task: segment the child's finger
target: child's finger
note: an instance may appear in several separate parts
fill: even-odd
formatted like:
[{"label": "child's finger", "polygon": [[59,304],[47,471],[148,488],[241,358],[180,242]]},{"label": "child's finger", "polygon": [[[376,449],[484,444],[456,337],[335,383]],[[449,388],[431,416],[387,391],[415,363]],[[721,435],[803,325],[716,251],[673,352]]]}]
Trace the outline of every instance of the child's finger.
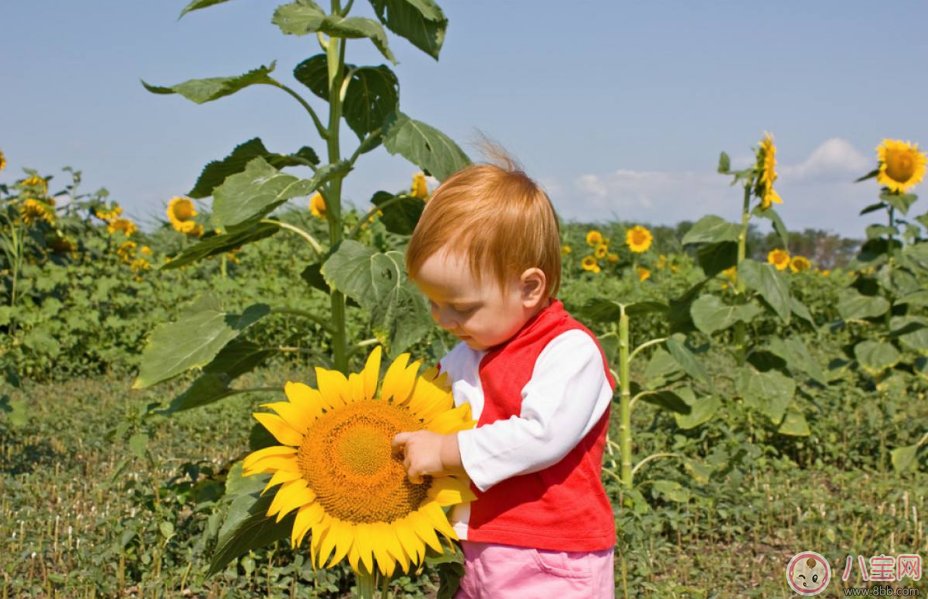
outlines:
[{"label": "child's finger", "polygon": [[400,451],[406,443],[409,437],[413,433],[409,432],[402,432],[395,435],[391,443],[391,448],[393,453],[396,453]]}]

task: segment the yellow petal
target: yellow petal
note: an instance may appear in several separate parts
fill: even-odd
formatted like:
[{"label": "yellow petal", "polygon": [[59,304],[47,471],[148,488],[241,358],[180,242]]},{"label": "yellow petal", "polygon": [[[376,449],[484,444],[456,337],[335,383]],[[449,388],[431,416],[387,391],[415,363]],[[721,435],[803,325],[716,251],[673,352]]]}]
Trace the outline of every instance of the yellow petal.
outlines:
[{"label": "yellow petal", "polygon": [[340,371],[325,369],[317,366],[315,369],[317,380],[317,385],[326,403],[333,408],[337,408],[353,401],[348,380]]},{"label": "yellow petal", "polygon": [[409,357],[409,353],[404,353],[397,357],[388,369],[385,375],[381,392],[382,400],[389,401],[398,404],[405,402],[411,393],[416,381],[416,374],[422,361],[415,361],[408,368],[406,367]]},{"label": "yellow petal", "polygon": [[303,435],[288,424],[283,419],[276,415],[267,413],[253,413],[252,415],[281,443],[285,445],[298,446],[302,443]]},{"label": "yellow petal", "polygon": [[301,410],[309,412],[315,419],[321,416],[326,406],[319,391],[303,383],[293,382],[287,382],[284,387],[285,393],[290,402],[298,406]]},{"label": "yellow petal", "polygon": [[443,549],[432,525],[428,517],[422,513],[420,507],[420,511],[412,512],[407,516],[407,520],[412,524],[414,533],[437,552],[443,553]]},{"label": "yellow petal", "polygon": [[[325,563],[328,557],[336,546],[336,542],[338,538],[337,533],[337,529],[340,522],[337,518],[333,517],[330,523],[327,531],[321,541],[320,546],[320,563]],[[335,563],[333,562],[326,567],[330,567]]]},{"label": "yellow petal", "polygon": [[278,524],[288,513],[305,505],[309,505],[315,501],[315,493],[308,488],[306,481],[301,478],[292,482],[284,484],[278,491],[268,509],[267,515],[270,516],[277,514],[277,520]]},{"label": "yellow petal", "polygon": [[261,404],[261,407],[269,408],[273,410],[289,425],[295,430],[302,435],[306,432],[316,418],[310,413],[304,410],[299,406],[288,401],[284,401],[265,404]]},{"label": "yellow petal", "polygon": [[348,556],[349,562],[352,568],[356,573],[360,571],[358,566],[360,557],[359,546],[357,540],[357,527],[354,525],[354,539],[349,551]]},{"label": "yellow petal", "polygon": [[394,525],[381,522],[376,524],[377,543],[389,552],[391,563],[398,560],[402,565],[404,572],[408,572],[408,568],[409,564],[408,557],[401,544],[394,529]]},{"label": "yellow petal", "polygon": [[401,544],[412,562],[419,563],[425,554],[425,548],[424,544],[419,537],[415,534],[414,525],[408,516],[393,523],[394,529]]},{"label": "yellow petal", "polygon": [[438,503],[434,501],[427,501],[419,508],[418,513],[425,515],[432,526],[437,530],[450,539],[457,540],[458,538],[456,533],[451,526],[444,511]]},{"label": "yellow petal", "polygon": [[252,463],[251,467],[247,469],[243,469],[243,475],[246,476],[267,472],[275,472],[279,470],[293,471],[298,472],[299,466],[295,456],[270,456]]},{"label": "yellow petal", "polygon": [[358,549],[359,556],[365,567],[368,573],[373,573],[373,553],[371,534],[369,524],[365,523],[357,523],[355,539]]},{"label": "yellow petal", "polygon": [[302,543],[303,539],[312,526],[318,522],[324,516],[324,510],[320,504],[316,503],[301,507],[297,514],[291,534],[291,544],[292,548],[298,547]]},{"label": "yellow petal", "polygon": [[423,419],[428,418],[439,412],[443,412],[454,407],[454,401],[452,393],[432,382],[419,379],[412,393],[408,406],[410,410],[418,417]]},{"label": "yellow petal", "polygon": [[370,400],[375,396],[379,380],[382,355],[382,346],[378,345],[371,351],[361,375],[363,379],[364,389],[364,400]]},{"label": "yellow petal", "polygon": [[432,482],[427,493],[428,498],[433,500],[441,506],[449,506],[476,500],[476,498],[466,482],[449,476],[443,476],[439,477],[433,477]]},{"label": "yellow petal", "polygon": [[389,565],[395,561],[388,551],[386,546],[388,542],[389,525],[382,522],[368,523],[368,529],[371,535],[371,544],[377,565],[382,574],[386,575]]},{"label": "yellow petal", "polygon": [[465,403],[458,407],[447,411],[443,411],[432,418],[424,421],[425,428],[430,431],[445,435],[472,428],[477,422],[470,419],[470,404]]},{"label": "yellow petal", "polygon": [[334,519],[332,528],[330,534],[334,535],[336,544],[336,548],[328,567],[330,567],[337,564],[347,555],[354,541],[353,530],[354,528],[352,523]]},{"label": "yellow petal", "polygon": [[311,551],[311,560],[321,568],[324,565],[326,556],[317,555],[322,541],[325,536],[330,530],[330,525],[332,517],[325,513],[321,520],[312,526]]},{"label": "yellow petal", "polygon": [[246,456],[243,462],[243,469],[250,469],[254,463],[266,457],[275,456],[285,456],[294,454],[298,451],[295,447],[280,446],[272,446],[258,450]]},{"label": "yellow petal", "polygon": [[[301,473],[287,470],[277,470],[261,493],[262,496],[271,488],[277,485],[295,480],[301,478]],[[434,483],[431,487],[435,487]]]},{"label": "yellow petal", "polygon": [[351,397],[355,398],[355,401],[364,399],[365,390],[363,377],[358,373],[349,373],[348,381]]},{"label": "yellow petal", "polygon": [[432,381],[438,376],[439,370],[437,366],[432,366],[424,371],[420,374],[420,378],[428,381]]}]

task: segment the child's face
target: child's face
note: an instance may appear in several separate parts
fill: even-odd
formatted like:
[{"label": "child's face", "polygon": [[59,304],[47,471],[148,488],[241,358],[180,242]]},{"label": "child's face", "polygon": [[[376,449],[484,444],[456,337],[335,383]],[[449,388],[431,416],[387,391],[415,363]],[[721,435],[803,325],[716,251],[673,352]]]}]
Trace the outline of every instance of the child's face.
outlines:
[{"label": "child's face", "polygon": [[513,279],[507,289],[501,290],[493,277],[487,275],[479,286],[472,276],[464,258],[456,255],[449,256],[443,251],[429,257],[422,266],[415,282],[430,302],[432,317],[440,327],[452,333],[474,350],[484,350],[507,341],[533,316],[550,303],[550,299],[543,297],[546,284],[544,272],[536,267],[526,270],[519,279]]}]

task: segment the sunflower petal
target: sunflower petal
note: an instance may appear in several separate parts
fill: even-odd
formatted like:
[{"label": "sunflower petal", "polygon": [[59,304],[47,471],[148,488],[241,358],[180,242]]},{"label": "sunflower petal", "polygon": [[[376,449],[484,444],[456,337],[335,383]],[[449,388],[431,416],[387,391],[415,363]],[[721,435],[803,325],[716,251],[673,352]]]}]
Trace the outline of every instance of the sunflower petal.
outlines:
[{"label": "sunflower petal", "polygon": [[[320,563],[325,563],[335,547],[337,543],[338,537],[337,531],[340,523],[339,519],[333,517],[330,523],[327,531],[320,544]],[[334,560],[331,564],[330,562],[326,567],[330,567],[335,564]]]},{"label": "sunflower petal", "polygon": [[414,563],[420,563],[425,554],[425,547],[423,542],[415,533],[415,526],[408,516],[397,521],[393,524],[397,537],[410,559]]},{"label": "sunflower petal", "polygon": [[364,391],[364,399],[367,400],[373,399],[376,393],[379,380],[382,355],[382,346],[378,345],[371,351],[361,375],[363,379]]},{"label": "sunflower petal", "polygon": [[445,435],[472,428],[476,425],[476,421],[471,419],[471,409],[470,404],[466,403],[458,407],[450,410],[439,412],[431,418],[424,421],[425,428],[430,431]]},{"label": "sunflower petal", "polygon": [[325,536],[330,533],[331,529],[330,525],[333,518],[325,513],[320,521],[313,525],[312,529],[311,548],[311,558],[314,564],[321,568],[324,564],[327,556],[323,556],[318,553],[322,542]]},{"label": "sunflower petal", "polygon": [[458,536],[450,524],[444,511],[438,503],[434,501],[427,501],[419,508],[418,513],[423,514],[429,521],[434,528],[450,539],[454,540],[458,540]]},{"label": "sunflower petal", "polygon": [[389,529],[389,525],[382,522],[376,522],[368,524],[368,529],[371,534],[371,543],[377,566],[380,570],[382,574],[386,575],[390,565],[395,563],[395,559],[389,552],[387,548]]},{"label": "sunflower petal", "polygon": [[319,390],[327,404],[333,408],[337,408],[352,402],[351,390],[347,378],[340,371],[325,369],[317,366],[315,369],[317,380],[317,385]]},{"label": "sunflower petal", "polygon": [[335,536],[336,548],[328,567],[338,564],[347,555],[354,541],[353,532],[353,524],[349,522],[335,519],[331,531]]},{"label": "sunflower petal", "polygon": [[398,537],[394,525],[381,522],[377,524],[379,535],[378,542],[388,551],[391,556],[391,562],[396,561],[402,565],[404,572],[408,572],[409,566],[408,558]]},{"label": "sunflower petal", "polygon": [[295,548],[302,544],[303,539],[312,526],[320,520],[323,516],[324,510],[320,504],[316,503],[309,505],[305,505],[299,509],[294,524],[291,534],[291,547]]},{"label": "sunflower petal", "polygon": [[280,470],[292,471],[299,472],[299,466],[294,456],[270,456],[254,462],[253,462],[249,468],[243,468],[243,476],[250,476],[256,474]]},{"label": "sunflower petal", "polygon": [[300,406],[287,401],[264,404],[260,406],[274,410],[283,420],[295,430],[302,435],[312,424],[316,418]]},{"label": "sunflower petal", "polygon": [[254,463],[266,457],[275,456],[285,456],[294,454],[298,451],[295,447],[281,446],[272,446],[258,450],[246,456],[243,462],[243,469],[251,469]]},{"label": "sunflower petal", "polygon": [[411,522],[413,529],[417,536],[436,551],[443,555],[443,548],[428,517],[422,513],[422,507],[418,511],[412,512],[406,518]]},{"label": "sunflower petal", "polygon": [[355,538],[358,548],[359,556],[365,567],[368,573],[373,573],[373,552],[371,534],[369,524],[365,523],[358,523],[356,526],[356,533]]},{"label": "sunflower petal", "polygon": [[477,498],[470,489],[468,483],[450,476],[442,476],[440,477],[433,477],[427,496],[443,507],[473,501]]},{"label": "sunflower petal", "polygon": [[360,572],[359,565],[360,554],[359,545],[357,541],[357,525],[353,526],[354,532],[354,538],[348,553],[348,560],[354,572]]},{"label": "sunflower petal", "polygon": [[351,397],[355,398],[355,401],[363,400],[365,392],[364,381],[360,373],[349,373],[348,381]]},{"label": "sunflower petal", "polygon": [[[302,476],[301,473],[287,470],[277,470],[261,493],[262,496],[271,488],[282,483],[294,481]],[[431,487],[435,487],[434,483]]]},{"label": "sunflower petal", "polygon": [[299,409],[310,413],[315,420],[323,414],[323,410],[326,406],[319,391],[303,383],[287,381],[284,388],[287,397],[292,404],[299,406]]},{"label": "sunflower petal", "polygon": [[276,415],[267,413],[252,413],[253,417],[259,421],[279,442],[285,445],[298,446],[302,443],[303,435],[287,423],[280,417]]},{"label": "sunflower petal", "polygon": [[269,517],[277,514],[277,520],[278,524],[288,513],[305,505],[313,503],[315,499],[315,493],[309,489],[305,480],[298,479],[282,486],[274,497],[267,513]]},{"label": "sunflower petal", "polygon": [[[404,402],[412,389],[415,379],[410,380],[406,374],[407,370],[406,366],[410,357],[410,353],[403,353],[398,356],[389,367],[384,377],[381,393],[381,398],[385,401],[391,401],[397,404]],[[414,363],[418,367],[418,363]]]}]

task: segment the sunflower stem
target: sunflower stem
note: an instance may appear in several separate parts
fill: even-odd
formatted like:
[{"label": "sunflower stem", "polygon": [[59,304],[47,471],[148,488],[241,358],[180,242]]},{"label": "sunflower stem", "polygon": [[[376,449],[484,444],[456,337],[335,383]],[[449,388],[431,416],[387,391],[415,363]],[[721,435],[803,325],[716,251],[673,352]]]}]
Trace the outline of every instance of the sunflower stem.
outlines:
[{"label": "sunflower stem", "polygon": [[390,583],[393,577],[387,576],[381,576],[382,582],[380,592],[380,599],[387,599],[389,595],[393,595],[390,592]]},{"label": "sunflower stem", "polygon": [[375,574],[366,572],[361,564],[360,570],[356,577],[358,588],[358,595],[359,599],[374,599],[376,587],[375,584]]}]

